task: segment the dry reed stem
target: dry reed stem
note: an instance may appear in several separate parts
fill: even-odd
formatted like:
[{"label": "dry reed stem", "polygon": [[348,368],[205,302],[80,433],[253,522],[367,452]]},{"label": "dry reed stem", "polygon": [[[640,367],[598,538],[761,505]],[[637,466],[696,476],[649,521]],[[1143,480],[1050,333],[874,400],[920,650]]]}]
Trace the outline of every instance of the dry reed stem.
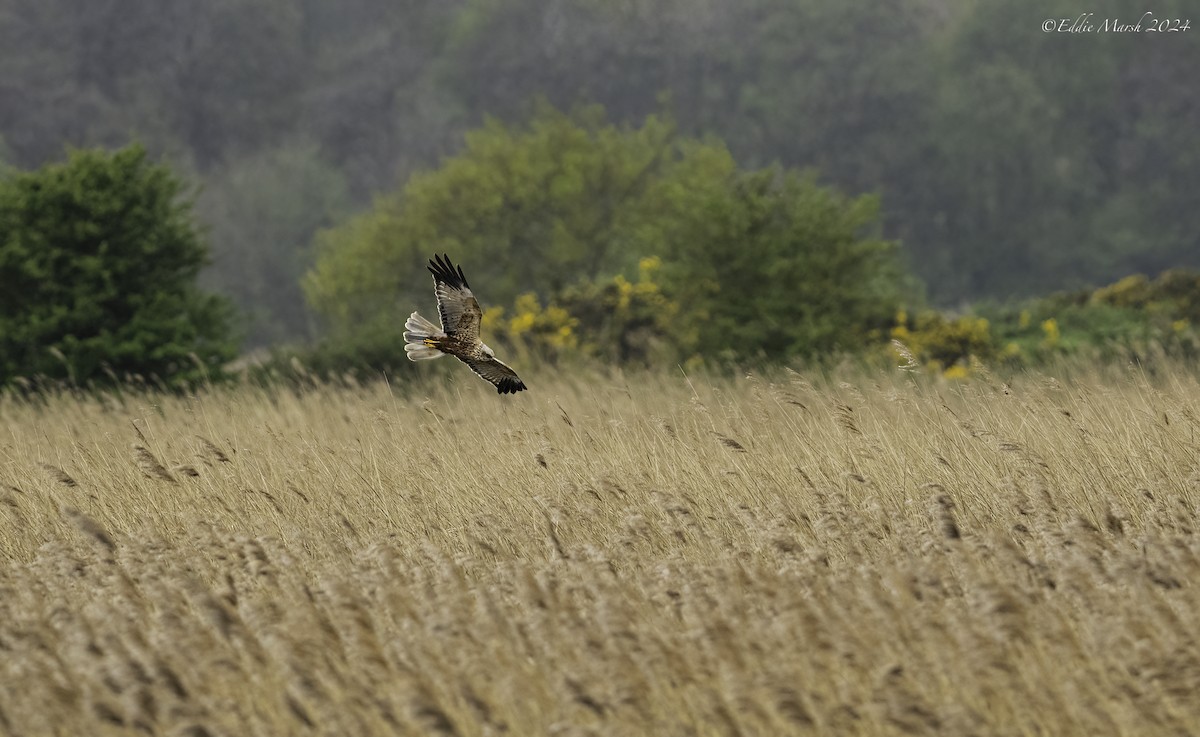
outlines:
[{"label": "dry reed stem", "polygon": [[139,444],[133,444],[131,447],[133,451],[135,461],[138,466],[146,477],[176,483],[175,479],[155,456],[145,447]]},{"label": "dry reed stem", "polygon": [[77,487],[77,481],[60,468],[50,464],[39,462],[37,465],[53,478],[55,481],[68,487]]},{"label": "dry reed stem", "polygon": [[[794,373],[726,381],[651,375],[632,383],[538,381],[549,400],[498,398],[473,384],[405,386],[402,395],[381,384],[275,393],[252,387],[206,389],[195,397],[156,396],[152,426],[132,407],[62,395],[37,406],[2,395],[0,526],[0,732],[19,734],[464,734],[1189,734],[1200,730],[1200,427],[1200,383],[1177,366],[1155,376],[1093,373],[1065,381],[1033,376],[956,385],[896,372],[831,380]],[[197,453],[206,461],[197,477],[158,460]],[[132,422],[139,434],[132,465],[122,442]],[[204,437],[222,438],[231,456]]]}]

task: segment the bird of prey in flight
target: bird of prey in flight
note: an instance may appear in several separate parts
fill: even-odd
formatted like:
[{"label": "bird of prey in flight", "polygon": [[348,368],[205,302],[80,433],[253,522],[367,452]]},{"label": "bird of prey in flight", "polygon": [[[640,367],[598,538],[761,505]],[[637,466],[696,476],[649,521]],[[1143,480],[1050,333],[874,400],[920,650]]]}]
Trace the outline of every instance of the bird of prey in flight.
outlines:
[{"label": "bird of prey in flight", "polygon": [[468,365],[477,375],[494,385],[500,394],[515,393],[528,388],[511,368],[496,358],[493,350],[480,340],[481,308],[469,286],[460,266],[454,266],[447,255],[435,256],[428,268],[433,275],[441,322],[441,329],[414,311],[405,324],[405,349],[408,359],[415,361],[433,359],[446,354],[452,355]]}]

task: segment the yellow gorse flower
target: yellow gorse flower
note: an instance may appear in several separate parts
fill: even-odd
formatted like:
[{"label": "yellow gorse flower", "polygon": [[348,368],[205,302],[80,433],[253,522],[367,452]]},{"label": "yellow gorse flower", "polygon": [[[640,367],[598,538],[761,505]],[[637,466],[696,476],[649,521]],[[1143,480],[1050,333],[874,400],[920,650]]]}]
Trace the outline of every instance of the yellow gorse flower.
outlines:
[{"label": "yellow gorse flower", "polygon": [[1044,334],[1044,343],[1051,348],[1059,344],[1061,336],[1058,324],[1056,318],[1049,318],[1043,322],[1041,326]]}]

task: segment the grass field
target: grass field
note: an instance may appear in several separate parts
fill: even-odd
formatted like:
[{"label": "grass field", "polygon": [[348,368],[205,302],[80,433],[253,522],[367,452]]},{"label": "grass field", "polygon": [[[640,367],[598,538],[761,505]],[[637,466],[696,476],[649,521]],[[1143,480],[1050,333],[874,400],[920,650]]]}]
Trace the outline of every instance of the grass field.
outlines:
[{"label": "grass field", "polygon": [[1181,369],[1152,377],[1121,369],[1067,381],[1034,376],[949,383],[896,372],[829,380],[791,373],[716,381],[666,374],[567,380],[535,376],[529,393],[503,398],[466,373],[405,395],[382,384],[272,392],[243,386],[182,397],[0,399],[0,733],[17,735],[675,735],[900,734],[1007,735],[1192,734],[1200,731],[1200,383]]}]

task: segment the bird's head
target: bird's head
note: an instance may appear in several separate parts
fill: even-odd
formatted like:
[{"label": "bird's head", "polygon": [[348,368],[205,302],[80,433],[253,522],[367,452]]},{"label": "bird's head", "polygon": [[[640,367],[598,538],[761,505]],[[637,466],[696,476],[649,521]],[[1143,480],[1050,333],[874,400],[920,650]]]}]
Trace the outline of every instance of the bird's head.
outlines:
[{"label": "bird's head", "polygon": [[495,358],[495,353],[490,347],[485,344],[481,344],[481,349],[484,355],[490,358]]}]

